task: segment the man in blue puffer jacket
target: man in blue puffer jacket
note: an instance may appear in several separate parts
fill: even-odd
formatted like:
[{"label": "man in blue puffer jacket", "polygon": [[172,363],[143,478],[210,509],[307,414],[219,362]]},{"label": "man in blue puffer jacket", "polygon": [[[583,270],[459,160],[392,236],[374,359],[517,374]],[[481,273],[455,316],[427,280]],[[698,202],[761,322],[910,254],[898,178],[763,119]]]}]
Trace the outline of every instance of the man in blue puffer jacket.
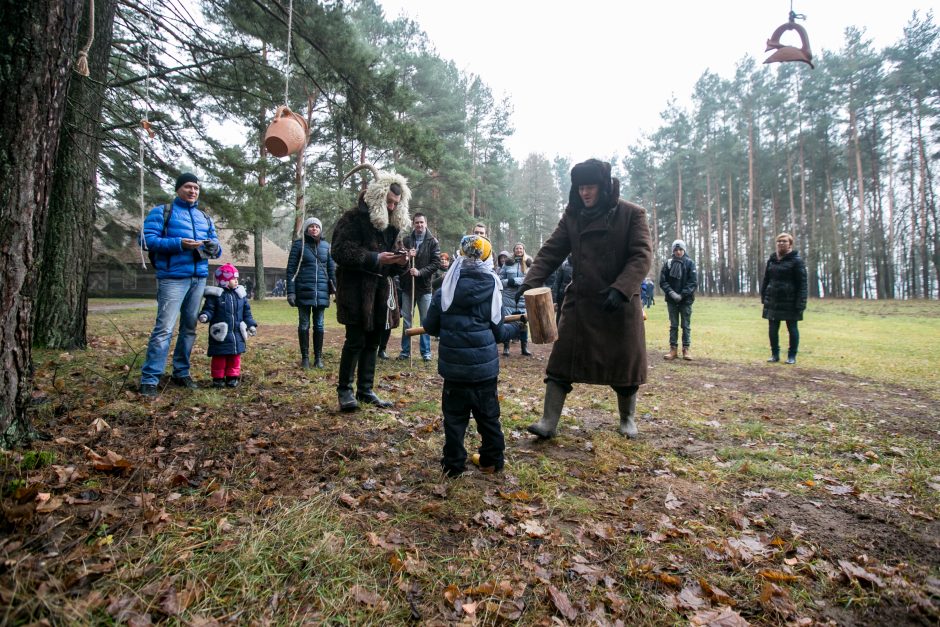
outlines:
[{"label": "man in blue puffer jacket", "polygon": [[453,478],[464,472],[467,455],[464,445],[465,432],[472,413],[482,440],[479,463],[483,472],[497,472],[503,469],[505,443],[501,428],[497,384],[499,361],[497,342],[509,341],[519,336],[522,324],[504,324],[502,320],[501,286],[488,261],[492,251],[488,239],[470,234],[461,241],[461,257],[457,258],[446,275],[441,289],[435,292],[424,325],[426,333],[440,337],[438,371],[443,378],[442,407],[445,441],[441,463],[445,474]]},{"label": "man in blue puffer jacket", "polygon": [[157,281],[157,318],[149,341],[140,379],[140,394],[155,398],[160,378],[164,371],[174,327],[179,318],[179,333],[172,360],[173,368],[171,382],[178,386],[194,389],[198,387],[190,375],[190,356],[194,341],[197,317],[208,274],[208,259],[220,257],[222,251],[212,220],[197,206],[200,189],[197,177],[190,173],[183,173],[176,180],[176,197],[165,220],[164,205],[155,206],[145,219],[143,233],[148,250],[152,252]]}]

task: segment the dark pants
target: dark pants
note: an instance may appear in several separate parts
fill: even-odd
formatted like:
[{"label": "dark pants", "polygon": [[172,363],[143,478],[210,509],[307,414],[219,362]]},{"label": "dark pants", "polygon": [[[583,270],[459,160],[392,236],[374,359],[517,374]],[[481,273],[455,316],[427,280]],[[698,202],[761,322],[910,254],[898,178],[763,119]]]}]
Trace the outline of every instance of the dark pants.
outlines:
[{"label": "dark pants", "polygon": [[[789,342],[788,357],[796,357],[799,346],[799,338],[798,321],[794,320],[785,320],[789,337]],[[781,320],[768,319],[769,327],[769,338],[772,354],[779,355],[780,350],[779,337],[779,329]]]},{"label": "dark pants", "polygon": [[692,303],[688,303],[682,302],[678,303],[667,297],[667,307],[670,321],[669,342],[671,347],[678,347],[678,331],[681,318],[682,338],[682,346],[686,348],[690,347],[691,341],[691,325]]},{"label": "dark pants", "polygon": [[[572,391],[573,387],[571,382],[551,376],[547,376],[544,380],[545,383],[554,382],[563,388],[566,394],[568,394]],[[619,395],[629,396],[637,392],[640,386],[617,386],[611,385],[610,387]]]},{"label": "dark pants", "polygon": [[497,378],[480,383],[458,383],[445,380],[442,395],[443,424],[445,439],[441,464],[445,473],[449,476],[457,476],[465,470],[467,455],[464,443],[465,434],[471,414],[476,421],[478,431],[482,439],[482,444],[479,449],[481,468],[492,467],[499,471],[503,468],[505,443],[500,421],[500,408],[497,391]]},{"label": "dark pants", "polygon": [[357,375],[357,392],[363,393],[372,389],[374,381],[377,352],[380,341],[385,329],[367,331],[360,325],[347,325],[345,340],[342,350],[340,368],[337,387],[337,391],[341,392],[352,389],[354,375]]}]

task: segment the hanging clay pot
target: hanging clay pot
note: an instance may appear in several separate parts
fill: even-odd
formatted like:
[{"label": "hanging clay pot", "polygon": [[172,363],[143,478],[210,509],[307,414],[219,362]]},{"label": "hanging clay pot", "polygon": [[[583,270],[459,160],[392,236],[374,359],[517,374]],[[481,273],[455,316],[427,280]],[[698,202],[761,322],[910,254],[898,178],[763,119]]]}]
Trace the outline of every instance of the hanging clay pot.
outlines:
[{"label": "hanging clay pot", "polygon": [[273,120],[265,132],[264,143],[266,150],[272,155],[279,158],[298,152],[303,148],[306,142],[308,127],[305,119],[300,115],[291,111],[287,105],[278,106]]}]

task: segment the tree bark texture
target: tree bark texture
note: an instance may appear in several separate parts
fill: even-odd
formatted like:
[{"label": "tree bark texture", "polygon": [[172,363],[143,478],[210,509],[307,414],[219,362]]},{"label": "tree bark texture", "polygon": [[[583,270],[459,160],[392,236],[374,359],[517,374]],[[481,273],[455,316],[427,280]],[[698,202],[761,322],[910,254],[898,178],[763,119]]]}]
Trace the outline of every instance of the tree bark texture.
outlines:
[{"label": "tree bark texture", "polygon": [[[38,235],[43,241],[43,256],[38,261],[40,266],[34,317],[33,345],[63,349],[84,348],[87,343],[86,331],[87,315],[87,283],[92,254],[97,186],[96,177],[101,144],[101,118],[112,38],[112,27],[116,6],[115,0],[96,0],[94,18],[94,41],[88,55],[90,76],[73,75],[69,86],[64,119],[56,158],[49,209],[44,233]],[[86,9],[79,33],[87,33],[88,13]]]},{"label": "tree bark texture", "polygon": [[32,313],[38,269],[36,261],[42,254],[42,240],[36,237],[45,221],[51,188],[55,158],[78,29],[83,4],[77,0],[0,0],[0,91],[3,95],[0,119],[0,445],[10,446],[27,438],[30,431],[26,410],[31,394],[31,373]]}]

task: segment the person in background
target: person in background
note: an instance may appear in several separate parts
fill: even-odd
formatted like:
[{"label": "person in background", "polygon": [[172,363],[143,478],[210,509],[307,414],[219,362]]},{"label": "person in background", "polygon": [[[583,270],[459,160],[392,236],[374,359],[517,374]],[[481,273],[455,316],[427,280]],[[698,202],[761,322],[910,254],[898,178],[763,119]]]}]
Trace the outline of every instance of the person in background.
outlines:
[{"label": "person in background", "polygon": [[507,262],[512,256],[509,251],[504,250],[500,251],[497,257],[497,262],[496,267],[497,271],[504,267]]},{"label": "person in background", "polygon": [[555,230],[538,252],[519,292],[544,285],[545,278],[569,256],[577,273],[565,292],[557,339],[553,345],[546,369],[546,389],[542,418],[526,429],[544,440],[555,436],[566,397],[575,382],[610,386],[616,391],[620,420],[619,433],[633,439],[638,435],[635,418],[638,389],[647,379],[647,360],[643,311],[639,296],[642,279],[649,272],[652,256],[651,236],[644,208],[620,199],[620,181],[611,176],[611,164],[592,159],[573,166],[568,204]]},{"label": "person in background", "polygon": [[808,284],[806,267],[798,251],[793,249],[794,238],[788,233],[782,233],[776,237],[776,252],[768,259],[760,290],[763,312],[762,317],[768,320],[768,326],[771,355],[767,362],[778,362],[780,358],[779,329],[781,320],[786,322],[789,340],[787,364],[795,364],[800,340],[798,324],[803,318],[808,296]]},{"label": "person in background", "polygon": [[[524,299],[516,297],[520,287],[525,281],[525,276],[528,266],[531,262],[531,257],[527,257],[523,243],[518,243],[514,246],[513,255],[497,273],[502,285],[503,315],[506,316],[518,313],[525,314],[526,312]],[[527,329],[521,332],[519,336],[522,356],[531,356],[532,354],[528,349],[528,338]],[[503,342],[503,356],[510,356],[509,340]]]},{"label": "person in background", "polygon": [[203,309],[198,318],[199,322],[210,324],[209,331],[208,354],[211,358],[211,374],[214,388],[231,387],[238,387],[241,373],[241,355],[246,349],[247,338],[256,334],[258,324],[253,318],[246,289],[238,284],[239,272],[232,264],[226,263],[214,271],[218,287],[206,287],[204,291],[206,297]]},{"label": "person in background", "polygon": [[555,279],[551,286],[554,305],[555,310],[556,324],[560,321],[561,313],[566,290],[571,282],[573,275],[573,267],[571,263],[571,255],[569,255],[555,273]]},{"label": "person in background", "polygon": [[146,355],[141,371],[139,392],[143,396],[152,398],[158,395],[157,386],[164,371],[174,328],[179,319],[179,332],[173,355],[171,383],[194,390],[199,388],[190,375],[190,357],[196,334],[197,317],[209,271],[207,259],[220,257],[222,250],[213,222],[198,206],[200,187],[196,176],[189,172],[180,174],[176,181],[176,196],[169,207],[162,205],[153,208],[146,217],[143,227],[143,236],[148,250],[152,252],[157,281],[157,318],[148,343]]},{"label": "person in background", "polygon": [[[433,276],[440,267],[441,252],[438,240],[429,232],[426,216],[417,212],[412,219],[413,231],[403,239],[403,245],[408,251],[409,259],[413,260],[412,265],[399,280],[402,293],[401,305],[403,325],[403,330],[411,329],[413,318],[413,305],[417,306],[421,323],[426,316],[431,300],[431,284]],[[419,343],[422,360],[427,362],[432,360],[430,335],[421,333]],[[411,338],[403,333],[399,358],[406,360],[411,358]]]},{"label": "person in background", "polygon": [[441,252],[441,262],[440,267],[432,280],[432,292],[441,288],[445,276],[450,266],[450,255],[446,252]]},{"label": "person in background", "polygon": [[654,302],[654,292],[655,288],[654,283],[650,277],[645,277],[642,286],[642,298],[644,306],[648,308],[652,306]]},{"label": "person in background", "polygon": [[289,305],[298,309],[298,325],[297,329],[302,369],[310,368],[309,354],[311,317],[313,322],[314,367],[321,369],[325,366],[322,359],[324,340],[324,313],[330,302],[330,296],[335,293],[336,278],[334,262],[330,253],[330,245],[322,236],[322,223],[317,217],[310,217],[303,222],[301,230],[302,236],[294,241],[290,251],[287,266],[287,300]]},{"label": "person in background", "polygon": [[[389,408],[393,404],[382,399],[374,392],[375,370],[379,345],[385,330],[398,327],[400,312],[393,278],[405,272],[408,256],[402,247],[401,233],[409,228],[408,205],[411,194],[404,177],[394,172],[383,172],[359,195],[357,206],[344,213],[337,223],[332,240],[332,253],[337,265],[337,320],[345,326],[346,334],[339,367],[337,393],[340,410],[346,412],[358,410],[360,402]],[[357,390],[353,393],[353,381]]]},{"label": "person in background", "polygon": [[480,236],[467,235],[461,241],[462,253],[446,276],[442,288],[435,292],[424,326],[428,333],[440,337],[438,371],[444,380],[441,405],[445,438],[441,463],[444,474],[449,477],[460,476],[466,469],[467,453],[463,443],[470,416],[475,419],[482,443],[479,449],[479,465],[482,472],[493,473],[503,470],[505,442],[500,423],[500,406],[497,387],[499,368],[497,342],[505,341],[519,334],[522,323],[503,324],[499,280],[492,272],[490,262],[492,251],[489,241]]},{"label": "person in background", "polygon": [[691,325],[692,305],[695,299],[695,293],[697,286],[697,276],[695,262],[687,256],[685,243],[678,238],[672,245],[672,257],[663,265],[660,275],[660,287],[665,294],[670,323],[669,338],[670,352],[664,355],[665,360],[675,360],[678,356],[678,331],[681,320],[682,336],[682,360],[691,361]]}]

